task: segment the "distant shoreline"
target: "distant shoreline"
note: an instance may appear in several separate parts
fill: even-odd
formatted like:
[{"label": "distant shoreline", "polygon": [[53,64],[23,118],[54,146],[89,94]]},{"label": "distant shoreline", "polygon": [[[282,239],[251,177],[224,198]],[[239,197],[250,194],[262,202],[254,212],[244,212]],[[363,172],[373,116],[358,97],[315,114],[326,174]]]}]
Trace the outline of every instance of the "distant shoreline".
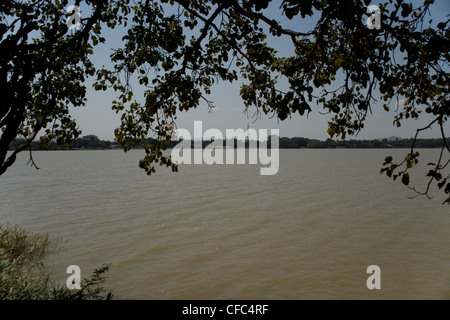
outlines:
[{"label": "distant shoreline", "polygon": [[[411,148],[414,139],[401,139],[393,137],[386,139],[362,140],[336,140],[328,139],[324,141],[300,137],[288,138],[282,136],[279,140],[279,149],[400,149]],[[90,138],[76,138],[68,147],[58,146],[55,142],[51,142],[47,148],[42,148],[36,140],[30,144],[33,151],[52,151],[69,150],[73,151],[82,150],[122,150],[118,143],[99,139],[95,136],[87,136]],[[415,144],[415,149],[428,149],[441,148],[444,140],[440,139],[416,139]],[[155,141],[151,138],[143,141],[131,149],[144,149],[144,146]],[[14,150],[26,141],[18,139],[10,145],[9,150]],[[168,149],[175,147],[181,142],[172,140],[168,145]],[[206,147],[213,141],[202,141],[202,148]],[[234,149],[239,148],[235,139],[234,144]],[[249,142],[245,141],[245,147],[249,148]],[[267,147],[271,149],[270,138]],[[194,141],[191,141],[192,148],[195,148]],[[229,145],[224,140],[224,148]],[[450,146],[450,138],[446,140]],[[258,147],[259,142],[255,143]]]},{"label": "distant shoreline", "polygon": [[[410,147],[403,147],[369,148],[360,148],[356,147],[350,148],[345,148],[339,147],[341,148],[278,148],[281,150],[399,150],[410,149]],[[66,149],[60,148],[62,149],[32,149],[33,152],[57,152],[68,151],[72,152],[83,151],[124,151],[121,149]],[[425,149],[441,149],[441,147],[435,147],[419,148],[415,147],[414,150]],[[134,148],[128,151],[133,151],[146,150],[143,148]],[[174,148],[169,148],[166,150],[171,150]],[[15,151],[13,150],[9,150],[10,152]]]}]

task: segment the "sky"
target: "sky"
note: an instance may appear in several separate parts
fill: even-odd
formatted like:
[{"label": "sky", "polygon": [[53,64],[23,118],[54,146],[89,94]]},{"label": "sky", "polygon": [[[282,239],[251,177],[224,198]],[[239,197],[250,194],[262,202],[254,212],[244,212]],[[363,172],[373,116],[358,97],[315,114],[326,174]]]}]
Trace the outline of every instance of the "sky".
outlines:
[{"label": "sky", "polygon": [[[322,109],[318,106],[312,106],[313,111],[307,116],[301,116],[296,113],[290,118],[280,122],[276,117],[263,116],[257,119],[252,118],[255,109],[250,109],[248,113],[244,113],[245,108],[239,93],[241,81],[237,81],[231,84],[223,82],[213,87],[211,94],[208,99],[213,101],[216,107],[209,113],[206,103],[201,103],[197,109],[178,113],[176,124],[178,128],[183,128],[193,132],[194,128],[194,121],[202,121],[203,129],[216,128],[225,133],[226,129],[252,128],[257,129],[279,129],[280,136],[287,137],[301,137],[324,140],[329,138],[327,132],[330,116],[321,114]],[[104,140],[114,140],[114,129],[120,126],[120,114],[118,115],[111,109],[112,101],[118,96],[113,90],[101,91],[95,91],[91,86],[92,82],[88,81],[87,103],[85,107],[72,108],[71,113],[79,125],[83,135],[93,134]],[[350,136],[346,139],[380,139],[394,136],[404,138],[410,138],[414,136],[416,129],[426,126],[432,118],[424,114],[417,120],[404,120],[400,128],[394,127],[393,122],[396,107],[392,105],[390,112],[384,111],[381,102],[373,104],[373,114],[367,118],[364,129],[356,136]],[[96,47],[92,60],[97,66],[107,65],[112,48],[120,48],[122,33],[117,30],[104,32],[106,43]],[[278,9],[281,1],[275,1],[266,13],[271,17],[281,21],[286,28],[303,32],[311,30],[316,17],[305,19],[298,18],[290,21],[282,17]],[[430,15],[433,23],[448,20],[445,16],[450,14],[450,0],[436,0]],[[292,46],[289,38],[284,37],[280,38],[269,38],[269,43],[284,56],[292,53]],[[420,138],[436,138],[441,136],[437,127],[422,132]],[[143,89],[134,86],[133,90],[136,98],[143,97]]]}]

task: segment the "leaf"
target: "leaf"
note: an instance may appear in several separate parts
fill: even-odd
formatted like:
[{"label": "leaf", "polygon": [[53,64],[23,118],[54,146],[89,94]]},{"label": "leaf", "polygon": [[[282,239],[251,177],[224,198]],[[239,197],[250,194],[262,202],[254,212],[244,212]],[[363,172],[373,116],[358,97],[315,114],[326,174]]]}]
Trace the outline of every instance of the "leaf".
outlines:
[{"label": "leaf", "polygon": [[410,4],[402,4],[402,11],[401,13],[402,17],[406,18],[412,11],[412,5]]},{"label": "leaf", "polygon": [[409,185],[410,180],[409,175],[409,173],[404,173],[401,180],[404,185]]},{"label": "leaf", "polygon": [[317,88],[319,88],[321,85],[321,83],[316,77],[313,81],[314,86]]},{"label": "leaf", "polygon": [[330,127],[331,128],[328,128],[327,132],[330,137],[333,138],[335,134],[335,130],[334,129]]},{"label": "leaf", "polygon": [[444,191],[444,192],[448,194],[449,192],[450,194],[450,183],[447,183],[446,187]]},{"label": "leaf", "polygon": [[393,86],[399,86],[402,82],[400,78],[396,77],[395,77],[391,79],[390,84]]},{"label": "leaf", "polygon": [[334,63],[336,68],[339,68],[341,65],[343,61],[343,59],[341,58],[337,58],[339,59],[336,59]]},{"label": "leaf", "polygon": [[442,22],[441,22],[437,24],[437,27],[442,30],[444,30],[446,26],[446,23]]},{"label": "leaf", "polygon": [[388,164],[392,162],[393,158],[392,156],[388,156],[385,158],[385,162],[382,164],[384,165]]}]

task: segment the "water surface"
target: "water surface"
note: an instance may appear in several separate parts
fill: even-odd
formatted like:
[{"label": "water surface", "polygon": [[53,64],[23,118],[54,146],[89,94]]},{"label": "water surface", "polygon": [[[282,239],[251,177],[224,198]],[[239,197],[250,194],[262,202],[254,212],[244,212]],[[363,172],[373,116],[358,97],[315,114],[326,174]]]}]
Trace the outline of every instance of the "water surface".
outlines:
[{"label": "water surface", "polygon": [[[26,166],[27,154],[21,154],[17,162],[0,180],[0,224],[17,224],[33,231],[59,235],[69,242],[58,255],[49,256],[46,261],[56,278],[65,282],[67,265],[80,265],[83,277],[88,277],[94,269],[104,263],[112,263],[106,287],[113,289],[118,298],[131,299],[450,299],[450,209],[442,204],[444,194],[433,192],[435,199],[429,200],[423,197],[408,199],[413,193],[398,182],[393,182],[378,172],[386,155],[405,156],[408,150],[280,150],[280,169],[276,176],[260,176],[260,165],[183,165],[177,174],[161,166],[156,174],[149,177],[136,165],[144,151],[135,150],[126,154],[119,150],[35,152],[34,157],[40,171]],[[378,265],[381,269],[381,290],[367,290],[368,265]],[[421,150],[424,163],[435,161],[438,150]],[[423,189],[425,180],[415,181],[415,174],[411,183]]]}]

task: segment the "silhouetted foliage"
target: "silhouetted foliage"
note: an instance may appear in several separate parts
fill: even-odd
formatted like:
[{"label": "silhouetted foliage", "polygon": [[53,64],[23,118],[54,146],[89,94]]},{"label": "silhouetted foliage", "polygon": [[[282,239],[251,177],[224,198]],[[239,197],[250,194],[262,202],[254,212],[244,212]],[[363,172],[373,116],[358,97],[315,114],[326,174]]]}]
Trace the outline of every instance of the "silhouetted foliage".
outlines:
[{"label": "silhouetted foliage", "polygon": [[[389,140],[385,139],[363,140],[336,140],[328,139],[324,141],[300,137],[283,137],[279,139],[279,149],[324,148],[330,149],[339,148],[354,148],[361,149],[368,148],[372,149],[383,148],[410,148],[414,139],[401,139]],[[88,140],[83,138],[76,138],[66,147],[60,146],[55,141],[51,141],[49,145],[45,150],[67,150],[90,149],[120,149],[118,143],[105,140],[101,140],[97,138],[92,140]],[[439,137],[435,139],[416,139],[415,143],[417,148],[441,148],[443,142]],[[157,143],[156,139],[152,138],[146,138],[139,144],[132,147],[134,149],[138,148],[143,149],[148,144]],[[18,139],[10,145],[10,150],[14,150],[25,142],[25,139]],[[32,150],[41,150],[39,142],[35,141],[31,143]],[[166,147],[170,149],[178,145],[181,141],[171,141]],[[202,147],[204,148],[209,145],[212,141],[202,141]],[[238,145],[236,138],[232,145],[237,149]],[[249,149],[249,141],[246,140],[244,146]],[[195,142],[191,140],[191,148],[195,148]],[[266,146],[271,147],[270,138]],[[223,146],[227,146],[227,141],[223,140]],[[259,141],[255,145],[259,148]],[[450,145],[450,137],[447,141]]]},{"label": "silhouetted foliage", "polygon": [[[96,75],[94,89],[99,90],[113,89],[119,95],[112,103],[113,110],[121,115],[121,126],[115,130],[116,140],[125,151],[143,143],[148,137],[157,137],[153,142],[145,144],[146,153],[139,165],[149,174],[155,171],[155,164],[166,165],[176,171],[177,167],[163,151],[168,147],[178,113],[196,108],[204,100],[211,108],[215,104],[207,97],[216,82],[242,82],[240,93],[246,107],[256,107],[257,113],[271,114],[283,120],[295,113],[306,115],[316,107],[333,116],[327,129],[331,138],[357,134],[374,108],[383,108],[387,111],[394,100],[403,101],[403,106],[394,114],[394,125],[400,126],[405,119],[421,117],[418,107],[434,117],[428,126],[418,129],[410,151],[400,163],[391,162],[385,172],[403,176],[417,161],[417,134],[435,125],[442,133],[442,154],[432,166],[429,185],[434,181],[450,197],[450,183],[441,185],[448,173],[444,173],[448,164],[442,157],[450,153],[443,127],[450,113],[450,103],[448,94],[450,45],[449,20],[432,24],[427,17],[433,0],[412,3],[402,0],[390,0],[380,4],[382,28],[369,29],[366,25],[368,0],[344,1],[307,0],[303,1],[285,0],[280,3],[273,1],[204,0],[116,1],[96,0],[74,1],[93,10],[83,18],[81,30],[68,32],[66,22],[68,1],[41,0],[36,2],[5,0],[0,5],[0,85],[3,94],[0,103],[0,175],[13,164],[17,153],[27,149],[40,131],[45,133],[40,139],[41,148],[48,147],[51,141],[66,147],[81,134],[69,112],[69,106],[83,106],[86,99],[85,77]],[[113,66],[96,70],[88,58],[97,44],[103,42],[102,28],[114,28],[118,26],[128,28],[121,47],[113,50],[110,59]],[[314,19],[311,30],[291,30],[271,18],[267,9],[270,4],[277,5],[287,19]],[[267,37],[283,37],[295,53],[291,56],[280,56]],[[144,103],[135,99],[131,82],[133,78],[145,89]],[[11,142],[18,137],[24,137],[26,141],[6,158],[6,151]],[[283,90],[278,80],[281,76],[287,79],[290,87]],[[320,142],[309,142],[313,145],[322,146]],[[401,179],[408,186],[409,179]],[[428,195],[429,187],[422,194]]]}]

